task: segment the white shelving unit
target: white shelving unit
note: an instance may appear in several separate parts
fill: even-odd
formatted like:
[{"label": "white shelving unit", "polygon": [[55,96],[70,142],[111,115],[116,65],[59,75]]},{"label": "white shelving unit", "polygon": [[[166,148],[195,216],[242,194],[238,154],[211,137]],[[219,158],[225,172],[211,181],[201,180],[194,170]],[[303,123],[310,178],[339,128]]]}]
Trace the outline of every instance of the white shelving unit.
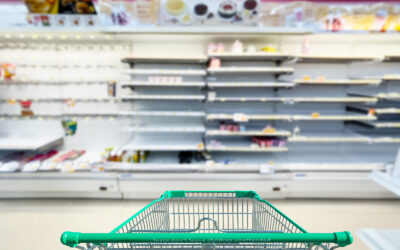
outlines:
[{"label": "white shelving unit", "polygon": [[366,135],[362,135],[353,133],[348,133],[334,134],[324,133],[320,134],[316,133],[312,133],[304,134],[301,133],[298,135],[287,138],[289,142],[293,142],[316,143],[342,143],[340,142],[347,143],[400,143],[400,138],[386,137],[370,137]]},{"label": "white shelving unit", "polygon": [[49,79],[49,80],[28,79],[24,78],[18,79],[20,78],[13,78],[13,80],[0,80],[0,85],[6,85],[10,86],[17,85],[53,85],[57,86],[68,85],[104,85],[114,81],[111,80],[109,81],[90,81],[84,80],[58,81]]},{"label": "white shelving unit", "polygon": [[[244,117],[244,121],[243,119],[242,122],[254,120],[272,120],[295,121],[371,121],[376,120],[376,117],[371,115],[318,115],[316,116],[311,114],[309,115],[300,115],[278,114],[270,114],[272,115],[267,114],[263,115],[264,114],[241,114],[241,117]],[[208,114],[206,117],[207,120],[230,120],[241,121],[235,119],[235,114]]]},{"label": "white shelving unit", "polygon": [[68,97],[65,97],[61,98],[16,98],[4,99],[0,99],[0,102],[7,103],[13,102],[17,103],[17,102],[30,100],[34,103],[39,102],[65,102],[69,101],[74,102],[107,102],[111,103],[115,102],[119,102],[121,100],[118,98],[111,98],[105,97],[107,98],[80,98]]},{"label": "white shelving unit", "polygon": [[208,98],[208,102],[272,102],[295,103],[306,102],[315,103],[373,103],[377,102],[377,98],[371,97],[216,97],[214,98]]},{"label": "white shelving unit", "polygon": [[373,128],[400,128],[400,122],[398,121],[378,121],[374,122],[360,121],[359,123],[366,126]]},{"label": "white shelving unit", "polygon": [[[243,122],[249,120],[247,121],[256,120],[291,120],[291,116],[290,115],[270,114],[264,114],[266,115],[260,114],[244,114],[246,118],[245,120],[242,120]],[[235,118],[235,114],[234,114],[214,113],[216,114],[207,114],[206,116],[206,120],[236,120]]]},{"label": "white shelving unit", "polygon": [[204,87],[206,84],[203,82],[154,82],[144,81],[140,82],[136,81],[138,82],[130,82],[122,83],[121,86],[124,87]]},{"label": "white shelving unit", "polygon": [[173,69],[130,69],[129,70],[125,70],[124,73],[134,75],[178,75],[197,76],[203,76],[207,75],[205,70],[185,69],[183,70]]},{"label": "white shelving unit", "polygon": [[19,151],[42,151],[53,147],[59,145],[63,143],[63,135],[40,135],[42,136],[36,135],[35,136],[29,135],[24,136],[20,135],[0,135],[0,150],[14,151],[18,150]]},{"label": "white shelving unit", "polygon": [[271,132],[255,131],[257,130],[251,131],[232,131],[212,130],[207,130],[206,132],[206,136],[290,136],[291,134],[291,132],[287,131],[279,131]]},{"label": "white shelving unit", "polygon": [[400,74],[393,74],[391,75],[387,75],[383,76],[382,80],[387,81],[392,81],[396,82],[400,81]]},{"label": "white shelving unit", "polygon": [[172,64],[181,63],[203,63],[207,62],[208,58],[205,56],[134,56],[130,57],[127,57],[120,60],[124,63],[132,64],[137,63],[152,63],[150,64],[159,63],[174,63]]},{"label": "white shelving unit", "polygon": [[152,172],[191,172],[191,171],[203,173],[261,173],[267,168],[273,172],[277,173],[282,172],[305,172],[309,171],[324,172],[344,171],[345,172],[360,172],[381,171],[385,169],[385,163],[328,163],[280,163],[276,164],[266,163],[255,164],[247,163],[230,163],[228,164],[211,162],[204,164],[205,163],[197,164],[199,163],[185,164],[171,164],[165,163],[161,164],[145,163],[122,163],[108,162],[104,164],[106,170],[112,172],[118,171],[127,172],[132,172],[132,173],[145,171]]},{"label": "white shelving unit", "polygon": [[206,113],[202,111],[151,111],[144,110],[140,111],[119,111],[118,115],[123,116],[153,116],[157,117],[160,116],[183,117],[205,117]]},{"label": "white shelving unit", "polygon": [[285,98],[273,97],[266,98],[262,97],[216,97],[214,98],[208,98],[208,102],[284,102]]},{"label": "white shelving unit", "polygon": [[359,172],[357,171],[364,172],[377,171],[381,171],[385,169],[385,163],[366,163],[362,162],[356,163],[304,163],[298,162],[300,163],[282,163],[273,165],[275,170],[283,169],[281,171],[305,172],[309,171],[324,172],[324,171],[331,172],[339,171],[350,172]]},{"label": "white shelving unit", "polygon": [[395,195],[400,196],[400,188],[399,179],[398,177],[394,177],[387,173],[383,173],[378,171],[374,171],[370,176],[370,178],[374,181],[387,189],[395,194]]},{"label": "white shelving unit", "polygon": [[208,145],[206,148],[207,151],[216,152],[214,151],[233,152],[287,152],[289,148],[285,147],[260,147],[240,146],[226,146],[228,145],[214,146]]},{"label": "white shelving unit", "polygon": [[290,88],[295,86],[295,84],[294,83],[286,82],[209,82],[208,81],[207,86],[211,88]]},{"label": "white shelving unit", "polygon": [[177,126],[171,127],[165,126],[161,127],[151,126],[145,126],[141,127],[128,127],[122,128],[122,131],[127,132],[131,132],[152,133],[203,133],[205,132],[205,128],[200,126]]},{"label": "white shelving unit", "polygon": [[361,98],[353,97],[304,97],[296,97],[294,98],[289,98],[285,99],[287,103],[291,101],[296,102],[313,102],[322,103],[326,102],[339,103],[373,103],[377,102],[377,98],[372,98],[364,97],[366,98],[359,97]]},{"label": "white shelving unit", "polygon": [[370,178],[376,182],[377,183],[386,188],[398,196],[400,196],[400,148],[398,151],[396,160],[394,164],[391,168],[392,169],[384,169],[388,171],[384,172],[377,170],[371,173]]},{"label": "white shelving unit", "polygon": [[122,147],[122,149],[126,150],[130,150],[153,151],[200,151],[204,149],[204,143],[199,140],[188,139],[184,140],[183,139],[174,141],[168,140],[150,141],[146,139],[140,138],[135,138],[127,144]]},{"label": "white shelving unit", "polygon": [[376,117],[372,115],[323,115],[319,115],[315,116],[311,115],[295,115],[291,116],[291,120],[296,121],[371,121],[376,120]]},{"label": "white shelving unit", "polygon": [[208,73],[212,75],[221,74],[230,74],[228,75],[235,74],[289,74],[293,73],[293,68],[287,67],[221,67],[219,68],[209,68],[207,69]]},{"label": "white shelving unit", "polygon": [[373,113],[377,115],[391,115],[400,114],[400,108],[393,107],[389,106],[388,107],[382,106],[348,106],[348,110],[354,112],[356,112],[366,114]]},{"label": "white shelving unit", "polygon": [[[377,57],[364,56],[372,47],[384,55],[399,48],[395,38],[381,36],[377,39],[355,39],[351,33],[347,39],[351,47],[317,34],[313,36],[312,51],[316,53],[328,47],[351,55],[350,51],[355,51],[361,56],[295,55],[297,49],[305,37],[272,35],[281,32],[299,34],[307,31],[253,28],[233,29],[201,28],[189,34],[187,28],[169,27],[169,31],[175,32],[175,36],[163,36],[163,28],[134,30],[110,30],[105,34],[98,32],[95,36],[104,37],[90,50],[81,49],[92,45],[91,32],[80,35],[80,43],[76,38],[79,32],[74,31],[64,39],[47,40],[48,34],[34,31],[21,40],[16,32],[10,32],[10,40],[0,38],[2,43],[13,43],[16,51],[22,42],[30,44],[30,48],[15,52],[30,58],[48,52],[34,46],[42,44],[59,44],[71,46],[70,52],[77,62],[63,61],[60,67],[50,66],[58,62],[46,62],[46,77],[37,68],[29,70],[36,61],[20,62],[12,50],[6,55],[19,66],[16,81],[0,81],[2,97],[0,107],[4,120],[0,118],[0,128],[24,128],[24,121],[46,128],[52,121],[60,129],[59,118],[91,117],[95,119],[80,119],[77,135],[65,138],[62,150],[99,148],[99,156],[104,148],[113,146],[132,151],[149,151],[147,162],[138,164],[109,162],[103,167],[93,168],[100,173],[20,173],[0,174],[0,197],[62,197],[147,198],[167,189],[183,189],[188,186],[198,189],[207,186],[211,189],[223,189],[227,182],[233,183],[232,189],[253,189],[269,197],[307,197],[394,198],[393,194],[369,178],[371,171],[387,172],[393,160],[394,150],[400,143],[400,138],[396,137],[397,119],[388,120],[392,125],[386,134],[362,127],[355,129],[348,127],[348,121],[376,125],[388,123],[380,118],[385,115],[398,115],[400,108],[396,103],[391,106],[380,106],[385,97],[375,96],[359,97],[347,96],[350,87],[387,88],[389,92],[400,81],[399,72],[395,66],[386,66],[398,61],[396,56]],[[214,53],[204,56],[204,50],[210,41],[221,41],[221,33],[226,43],[238,39],[245,41],[244,48],[253,43],[257,48],[264,47],[267,40],[285,53]],[[36,116],[27,118],[19,117],[20,105],[9,106],[9,100],[17,102],[31,95]],[[287,140],[286,146],[260,148],[252,143],[251,136]],[[208,161],[178,164],[181,150],[207,154]],[[217,130],[221,122],[245,126],[247,130],[232,132]],[[106,97],[109,80],[116,80],[116,97]],[[221,68],[206,68],[206,64],[212,57],[223,60]],[[363,112],[346,111],[346,104],[363,107]],[[262,132],[265,126],[275,128],[276,132]],[[66,107],[65,100],[76,102],[75,107]],[[99,61],[94,64],[84,62],[85,57]],[[317,80],[295,80],[308,75]],[[62,50],[50,50],[57,59]],[[211,90],[216,92],[216,100],[206,93]],[[37,150],[52,143],[44,143],[31,150]],[[368,75],[384,76],[373,80]],[[93,97],[85,97],[83,93],[93,93]],[[46,121],[46,109],[52,110]],[[33,43],[28,39],[37,33]],[[386,41],[386,47],[376,41]],[[279,186],[280,192],[271,191]],[[158,44],[156,36],[164,42]],[[172,56],[159,56],[165,52]],[[51,71],[57,71],[54,76],[50,76]],[[149,78],[158,75],[159,80]],[[210,144],[211,139],[219,141]]]},{"label": "white shelving unit", "polygon": [[398,249],[400,242],[398,239],[400,238],[400,230],[392,229],[378,229],[368,228],[364,228],[358,231],[357,232],[357,236],[372,250],[379,250],[381,249],[394,250]]},{"label": "white shelving unit", "polygon": [[400,62],[400,55],[396,54],[398,55],[394,55],[394,54],[392,55],[385,55],[383,59],[384,62]]},{"label": "white shelving unit", "polygon": [[[129,124],[121,130],[127,134],[131,134],[132,138],[130,142],[122,147],[123,150],[150,151],[150,154],[157,152],[169,152],[173,153],[181,151],[203,151],[205,147],[202,138],[205,131],[203,121],[206,112],[202,109],[201,104],[206,98],[202,88],[206,87],[204,76],[208,73],[204,68],[208,58],[204,56],[158,56],[137,56],[130,58],[124,58],[121,62],[128,63],[131,69],[125,71],[131,75],[130,81],[126,81],[120,86],[131,91],[130,95],[122,95],[122,101],[147,101],[145,102],[134,102],[130,110],[122,111],[118,114],[133,118],[133,124]],[[151,76],[168,76],[153,80]],[[174,163],[164,163],[169,165]]]},{"label": "white shelving unit", "polygon": [[130,96],[126,96],[122,97],[122,100],[126,101],[133,100],[190,100],[201,101],[205,99],[205,96],[199,95],[132,95]]},{"label": "white shelving unit", "polygon": [[287,138],[289,142],[294,142],[315,143],[330,143],[328,142],[335,143],[343,142],[352,143],[357,143],[361,142],[366,143],[370,142],[369,138],[366,138],[361,136],[350,134],[322,134],[318,135],[318,134],[313,133],[309,135],[302,135],[302,134]]},{"label": "white shelving unit", "polygon": [[375,85],[379,85],[381,84],[381,80],[367,79],[324,79],[318,80],[313,79],[307,80],[301,79],[297,79],[296,81],[295,79],[295,84],[300,85]]},{"label": "white shelving unit", "polygon": [[375,109],[375,112],[378,114],[400,114],[400,109],[396,108],[377,108],[379,109]]},{"label": "white shelving unit", "polygon": [[298,62],[307,63],[347,63],[354,62],[371,61],[378,60],[380,59],[376,57],[360,56],[353,55],[349,56],[348,55],[344,56],[323,55],[299,55],[295,57],[298,59]]},{"label": "white shelving unit", "polygon": [[208,54],[208,57],[213,58],[217,58],[223,60],[236,60],[245,61],[249,60],[254,61],[283,61],[291,59],[292,57],[286,54],[281,53],[255,52],[238,53],[226,52],[218,53],[220,52],[213,52]]},{"label": "white shelving unit", "polygon": [[390,93],[378,93],[376,96],[377,98],[387,100],[400,100],[400,93],[392,92],[388,92]]},{"label": "white shelving unit", "polygon": [[[400,93],[395,92],[381,93],[374,94],[364,93],[355,93],[351,92],[348,94],[352,96],[367,97],[372,97],[383,100],[396,100],[394,101],[400,100]],[[370,92],[369,90],[368,92]]]}]

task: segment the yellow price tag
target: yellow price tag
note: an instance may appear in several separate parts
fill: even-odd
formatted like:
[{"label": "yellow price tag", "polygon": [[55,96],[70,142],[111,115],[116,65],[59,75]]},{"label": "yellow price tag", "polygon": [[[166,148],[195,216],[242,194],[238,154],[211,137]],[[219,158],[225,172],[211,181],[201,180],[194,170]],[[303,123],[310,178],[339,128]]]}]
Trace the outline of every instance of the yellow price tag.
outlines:
[{"label": "yellow price tag", "polygon": [[314,112],[314,114],[313,112],[311,116],[313,116],[311,117],[315,119],[320,117],[320,114],[317,112]]},{"label": "yellow price tag", "polygon": [[271,127],[270,128],[266,128],[262,131],[265,133],[275,133],[276,131],[276,129]]}]

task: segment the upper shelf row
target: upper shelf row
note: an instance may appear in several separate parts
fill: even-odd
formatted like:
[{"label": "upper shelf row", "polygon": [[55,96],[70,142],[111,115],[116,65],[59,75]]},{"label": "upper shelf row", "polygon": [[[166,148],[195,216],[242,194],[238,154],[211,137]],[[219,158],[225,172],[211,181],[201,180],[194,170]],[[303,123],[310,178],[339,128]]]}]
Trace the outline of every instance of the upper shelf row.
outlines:
[{"label": "upper shelf row", "polygon": [[316,62],[339,63],[358,61],[369,61],[400,62],[400,55],[385,55],[381,57],[363,56],[337,56],[329,55],[325,56],[319,55],[292,55],[280,53],[267,53],[263,52],[245,53],[232,53],[227,52],[223,53],[212,53],[207,56],[192,56],[180,57],[168,56],[170,57],[162,56],[140,56],[123,58],[122,62],[131,64],[138,63],[206,63],[209,58],[218,58],[222,60],[228,60],[239,61],[243,60],[260,61],[283,61],[292,60],[297,62],[312,63]]}]

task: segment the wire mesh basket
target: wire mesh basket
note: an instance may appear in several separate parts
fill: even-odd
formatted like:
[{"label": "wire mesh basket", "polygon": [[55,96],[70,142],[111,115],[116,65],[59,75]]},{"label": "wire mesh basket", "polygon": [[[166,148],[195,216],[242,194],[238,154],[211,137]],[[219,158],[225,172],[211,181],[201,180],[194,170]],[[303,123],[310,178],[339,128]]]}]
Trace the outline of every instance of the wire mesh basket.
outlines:
[{"label": "wire mesh basket", "polygon": [[[261,199],[258,194],[252,191],[167,191],[159,199],[152,202],[119,226],[110,233],[88,233],[64,232],[61,238],[61,242],[66,245],[83,249],[131,249],[146,248],[159,249],[164,248],[195,249],[233,249],[238,248],[271,249],[275,250],[280,249],[333,249],[346,246],[352,243],[352,236],[349,232],[329,233],[308,233],[302,228],[269,203]],[[86,243],[86,247],[79,245]]]}]

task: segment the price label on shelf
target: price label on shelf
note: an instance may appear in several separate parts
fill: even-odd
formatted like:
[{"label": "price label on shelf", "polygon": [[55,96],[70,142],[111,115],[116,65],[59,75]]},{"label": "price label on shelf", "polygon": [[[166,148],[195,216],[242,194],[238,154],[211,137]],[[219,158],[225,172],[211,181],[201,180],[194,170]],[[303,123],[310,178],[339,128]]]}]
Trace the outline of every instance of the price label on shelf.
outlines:
[{"label": "price label on shelf", "polygon": [[270,164],[262,164],[264,165],[260,165],[259,170],[260,174],[273,174],[273,172],[272,165]]},{"label": "price label on shelf", "polygon": [[17,101],[14,99],[10,99],[6,101],[8,102],[7,103],[11,105],[15,105]]},{"label": "price label on shelf", "polygon": [[368,111],[368,116],[374,116],[376,114],[376,110],[374,108],[370,108]]},{"label": "price label on shelf", "polygon": [[276,129],[272,127],[266,127],[268,128],[264,128],[263,131],[265,133],[275,133],[276,131]]},{"label": "price label on shelf", "polygon": [[317,112],[315,112],[311,114],[311,117],[314,119],[318,119],[320,116],[321,115]]},{"label": "price label on shelf", "polygon": [[248,118],[246,114],[240,113],[236,113],[234,114],[233,115],[233,121],[238,122],[248,122],[249,119]]},{"label": "price label on shelf", "polygon": [[208,100],[210,101],[214,101],[216,97],[216,92],[211,91],[209,92],[208,93]]},{"label": "price label on shelf", "polygon": [[215,166],[216,165],[215,161],[211,160],[207,160],[206,163],[207,166]]}]

